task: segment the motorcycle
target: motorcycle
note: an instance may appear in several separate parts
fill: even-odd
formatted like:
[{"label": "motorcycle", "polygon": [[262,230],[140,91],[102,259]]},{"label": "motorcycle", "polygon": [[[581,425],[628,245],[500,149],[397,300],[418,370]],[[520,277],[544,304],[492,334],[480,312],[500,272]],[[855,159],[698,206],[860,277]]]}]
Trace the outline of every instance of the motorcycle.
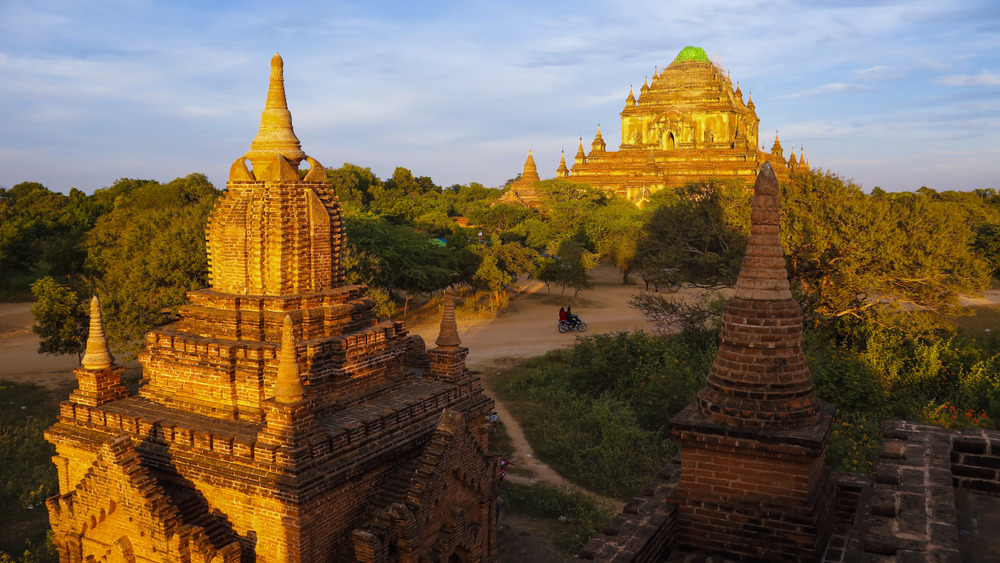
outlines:
[{"label": "motorcycle", "polygon": [[581,332],[584,332],[587,328],[586,323],[577,318],[574,319],[560,320],[558,324],[558,329],[560,333],[565,333],[574,330]]}]

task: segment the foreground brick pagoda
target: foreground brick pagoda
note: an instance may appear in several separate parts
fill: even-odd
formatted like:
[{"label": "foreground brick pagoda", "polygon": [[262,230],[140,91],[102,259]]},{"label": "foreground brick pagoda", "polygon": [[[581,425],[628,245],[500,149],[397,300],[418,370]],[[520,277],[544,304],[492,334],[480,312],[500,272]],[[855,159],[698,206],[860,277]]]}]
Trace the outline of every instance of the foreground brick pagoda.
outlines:
[{"label": "foreground brick pagoda", "polygon": [[[692,181],[702,181],[715,178],[739,180],[749,185],[764,162],[770,162],[778,179],[785,179],[792,168],[809,167],[801,151],[796,159],[794,148],[786,158],[777,135],[769,152],[765,151],[758,136],[759,119],[751,95],[745,103],[739,84],[735,88],[726,73],[710,61],[703,49],[689,46],[684,48],[670,65],[642,85],[638,99],[630,89],[621,116],[621,143],[618,151],[608,149],[599,127],[587,155],[581,138],[572,168],[567,171],[564,156],[555,177],[583,183],[615,193],[642,205],[652,193],[666,187],[678,187]],[[529,184],[516,186],[505,195],[507,201],[529,205],[537,197]]]},{"label": "foreground brick pagoda", "polygon": [[[121,383],[122,369],[106,351],[96,299],[92,307],[91,335],[82,367],[75,371],[80,385],[61,406],[59,420],[45,435],[56,447],[60,494],[46,501],[61,562],[104,561],[290,562],[307,561],[496,561],[497,456],[489,454],[492,402],[465,366],[466,350],[458,338],[451,299],[447,299],[438,346],[429,350],[399,322],[376,319],[364,286],[345,285],[341,256],[344,245],[340,208],[321,164],[301,151],[285,101],[281,58],[274,55],[265,111],[250,151],[232,163],[227,193],[214,210],[207,233],[212,288],[190,292],[178,322],[149,333],[140,359],[144,375],[138,395],[131,396]],[[303,160],[310,166],[301,181],[297,169]]]}]

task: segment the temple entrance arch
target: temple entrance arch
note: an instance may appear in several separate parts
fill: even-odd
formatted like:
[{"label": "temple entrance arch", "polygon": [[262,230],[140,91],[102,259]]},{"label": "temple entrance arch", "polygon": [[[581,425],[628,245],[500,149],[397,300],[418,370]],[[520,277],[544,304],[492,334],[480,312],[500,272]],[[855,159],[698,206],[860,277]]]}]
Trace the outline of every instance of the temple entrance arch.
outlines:
[{"label": "temple entrance arch", "polygon": [[673,150],[676,144],[674,135],[672,132],[668,132],[663,138],[663,148],[666,150]]}]

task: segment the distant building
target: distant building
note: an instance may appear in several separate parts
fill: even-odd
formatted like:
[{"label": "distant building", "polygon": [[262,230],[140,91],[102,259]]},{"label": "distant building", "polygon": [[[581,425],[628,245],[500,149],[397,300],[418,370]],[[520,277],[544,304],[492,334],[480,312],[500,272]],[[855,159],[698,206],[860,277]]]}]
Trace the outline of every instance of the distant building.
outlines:
[{"label": "distant building", "polygon": [[[556,173],[557,178],[583,183],[618,194],[640,205],[653,193],[665,187],[678,187],[688,182],[712,179],[738,179],[750,187],[762,163],[770,162],[778,178],[785,179],[790,169],[808,166],[803,154],[785,156],[777,134],[769,152],[762,147],[758,134],[759,119],[751,95],[745,103],[739,84],[734,88],[728,74],[709,60],[703,49],[689,46],[684,48],[669,66],[643,83],[638,99],[631,88],[621,115],[621,143],[618,151],[608,149],[599,127],[586,155],[582,138],[572,166],[567,171],[564,156]],[[531,186],[522,182],[511,189],[508,201],[521,201],[528,205],[537,197]]]},{"label": "distant building", "polygon": [[[345,285],[342,255],[345,243],[340,206],[321,164],[301,151],[286,104],[280,56],[274,55],[266,104],[252,149],[232,164],[226,195],[216,204],[207,233],[212,287],[190,292],[178,322],[149,332],[140,359],[144,377],[137,396],[131,396],[120,381],[123,370],[108,353],[96,298],[92,306],[90,337],[82,366],[75,371],[79,383],[45,437],[56,446],[60,493],[46,501],[61,563],[92,561],[143,562],[496,561],[497,490],[500,477],[499,457],[490,453],[493,401],[482,393],[482,383],[464,367],[467,352],[458,337],[451,297],[447,297],[437,346],[428,350],[419,336],[410,336],[401,322],[376,318],[365,286]],[[297,169],[302,160],[309,162],[309,172],[300,180]]]}]

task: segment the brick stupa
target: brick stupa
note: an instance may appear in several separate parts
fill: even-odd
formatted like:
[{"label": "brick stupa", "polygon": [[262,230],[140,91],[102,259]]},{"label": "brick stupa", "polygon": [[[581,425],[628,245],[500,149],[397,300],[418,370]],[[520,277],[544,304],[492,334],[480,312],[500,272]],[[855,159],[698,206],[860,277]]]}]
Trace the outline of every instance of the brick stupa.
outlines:
[{"label": "brick stupa", "polygon": [[803,351],[802,310],[790,292],[779,230],[779,186],[770,164],[764,164],[756,179],[752,204],[751,233],[735,292],[724,307],[719,351],[697,400],[671,421],[671,435],[682,449],[680,482],[673,495],[678,506],[677,545],[682,549],[717,553],[734,559],[762,561],[815,561],[822,553],[833,527],[835,483],[825,465],[825,451],[836,408],[821,403],[813,394],[813,385]]},{"label": "brick stupa", "polygon": [[[191,292],[177,322],[150,332],[140,358],[144,375],[137,395],[131,397],[121,383],[122,370],[108,353],[95,300],[87,355],[76,373],[80,386],[61,406],[59,420],[45,435],[56,447],[60,494],[46,501],[61,561],[307,562],[318,561],[495,561],[498,458],[490,452],[492,400],[482,394],[481,382],[465,368],[466,348],[460,347],[450,302],[437,348],[427,351],[419,337],[409,336],[401,322],[376,319],[365,286],[345,285],[341,260],[344,243],[340,207],[322,165],[301,150],[285,100],[281,58],[275,54],[261,127],[248,152],[232,164],[226,193],[213,212],[207,232],[211,288]],[[303,161],[310,167],[301,180],[298,168]]]}]

